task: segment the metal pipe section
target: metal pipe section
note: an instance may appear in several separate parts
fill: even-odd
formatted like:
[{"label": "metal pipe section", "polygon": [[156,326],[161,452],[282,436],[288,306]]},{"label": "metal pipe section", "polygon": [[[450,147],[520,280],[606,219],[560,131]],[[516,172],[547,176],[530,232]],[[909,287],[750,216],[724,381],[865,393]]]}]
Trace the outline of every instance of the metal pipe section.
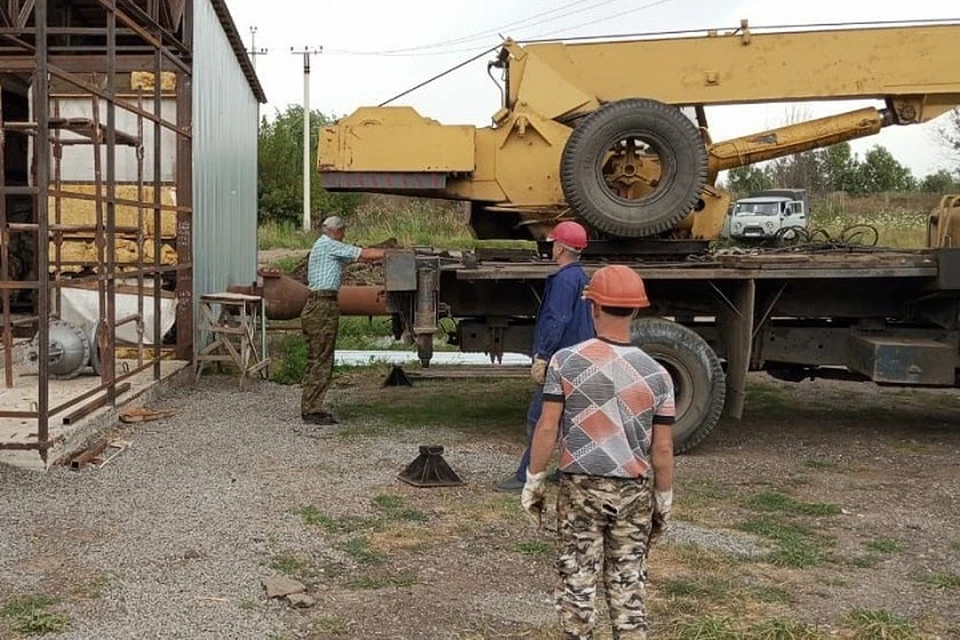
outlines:
[{"label": "metal pipe section", "polygon": [[345,286],[340,289],[338,297],[338,305],[343,316],[386,316],[390,315],[386,305],[386,292],[383,286]]}]

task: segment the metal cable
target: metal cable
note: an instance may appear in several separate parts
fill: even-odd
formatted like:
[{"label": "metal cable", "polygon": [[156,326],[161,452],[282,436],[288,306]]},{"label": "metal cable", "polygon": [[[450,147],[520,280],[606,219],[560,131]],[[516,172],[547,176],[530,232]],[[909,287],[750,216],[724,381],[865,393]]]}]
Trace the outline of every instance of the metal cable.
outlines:
[{"label": "metal cable", "polygon": [[[794,30],[812,28],[824,28],[870,26],[917,26],[946,24],[960,25],[960,17],[955,18],[937,18],[918,20],[885,21],[847,22],[782,25],[749,26],[751,33],[767,30],[785,29]],[[717,27],[712,29],[703,28],[695,29],[607,34],[601,34],[589,36],[575,36],[561,39],[567,41],[580,41],[604,39],[620,39],[654,37],[702,34],[712,30],[718,32],[731,27]],[[530,44],[546,42],[555,42],[557,38],[546,38],[542,39],[517,39],[519,44]]]},{"label": "metal cable", "polygon": [[[575,0],[554,8],[494,28],[460,37],[428,44],[401,48],[367,52],[359,51],[337,50],[339,53],[355,55],[370,55],[374,56],[402,54],[427,49],[433,49],[464,44],[471,42],[485,39],[498,34],[509,28],[525,28],[532,21],[536,21],[536,26],[551,22],[614,2],[619,0]],[[592,4],[559,15],[540,20],[539,19],[588,2],[592,2]]]},{"label": "metal cable", "polygon": [[402,92],[379,104],[378,106],[382,107],[431,83],[471,63],[500,48],[500,45],[498,44],[444,71]]}]

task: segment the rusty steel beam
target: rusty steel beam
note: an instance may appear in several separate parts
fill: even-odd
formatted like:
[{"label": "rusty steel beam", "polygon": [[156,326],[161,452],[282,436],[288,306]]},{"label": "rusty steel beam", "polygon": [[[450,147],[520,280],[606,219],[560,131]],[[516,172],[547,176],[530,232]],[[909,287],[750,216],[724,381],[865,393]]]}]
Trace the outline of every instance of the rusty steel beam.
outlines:
[{"label": "rusty steel beam", "polygon": [[[49,267],[48,193],[50,176],[49,95],[49,78],[47,25],[48,19],[48,0],[37,0],[35,6],[36,68],[34,78],[34,108],[38,125],[38,132],[34,149],[34,162],[35,182],[39,190],[34,210],[36,215],[35,222],[39,225],[36,261],[41,293],[49,290]],[[38,336],[39,375],[38,386],[38,438],[40,444],[47,444],[49,436],[49,296],[43,293],[37,297],[37,313],[40,317]],[[45,464],[47,460],[46,449],[41,449],[41,457]]]},{"label": "rusty steel beam", "polygon": [[108,441],[102,438],[83,450],[77,455],[71,459],[70,464],[71,469],[80,469],[101,454],[108,446]]},{"label": "rusty steel beam", "polygon": [[[70,73],[104,73],[106,68],[103,55],[70,55],[54,56],[50,55],[49,59],[51,65]],[[124,56],[117,59],[117,71],[121,73],[140,71],[153,67],[153,55],[141,54]],[[0,59],[0,73],[32,73],[35,68],[35,58],[31,56],[19,56]],[[174,71],[174,67],[165,61],[163,65],[163,71]]]},{"label": "rusty steel beam", "polygon": [[[63,425],[69,425],[74,424],[91,413],[107,404],[110,397],[109,392],[75,410],[67,415],[63,417]],[[116,387],[116,394],[119,395],[128,391],[131,387],[131,383],[124,383]]]}]

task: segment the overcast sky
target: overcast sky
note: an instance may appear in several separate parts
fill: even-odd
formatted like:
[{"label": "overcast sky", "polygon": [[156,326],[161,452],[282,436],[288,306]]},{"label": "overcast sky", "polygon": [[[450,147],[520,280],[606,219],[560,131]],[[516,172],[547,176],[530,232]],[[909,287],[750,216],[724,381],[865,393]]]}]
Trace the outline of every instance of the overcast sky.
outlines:
[{"label": "overcast sky", "polygon": [[[744,17],[754,26],[832,22],[960,18],[958,0],[874,0],[866,3],[849,0],[606,0],[529,0],[512,3],[483,0],[351,0],[344,2],[321,2],[317,0],[227,0],[235,21],[249,48],[251,26],[257,26],[256,47],[268,49],[268,54],[256,57],[257,71],[270,102],[261,109],[268,116],[290,104],[302,104],[303,87],[302,56],[291,54],[291,49],[323,47],[323,53],[312,58],[311,108],[336,116],[347,115],[359,106],[373,106],[501,42],[498,33],[517,39],[541,37],[556,38],[653,31],[736,27]],[[450,124],[488,125],[501,100],[498,90],[486,73],[486,63],[493,53],[393,103],[413,106],[420,114]],[[935,133],[943,118],[924,125],[887,128],[877,135],[852,143],[861,156],[873,144],[883,144],[919,177],[949,165],[948,152],[939,145]],[[783,124],[788,105],[708,107],[707,114],[715,142]],[[803,108],[815,118],[876,103],[866,102],[806,103]]]}]

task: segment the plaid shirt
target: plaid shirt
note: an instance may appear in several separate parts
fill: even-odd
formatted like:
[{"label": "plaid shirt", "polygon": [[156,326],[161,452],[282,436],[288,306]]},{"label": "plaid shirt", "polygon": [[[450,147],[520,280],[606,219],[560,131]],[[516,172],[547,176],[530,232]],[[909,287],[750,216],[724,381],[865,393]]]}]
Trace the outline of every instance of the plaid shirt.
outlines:
[{"label": "plaid shirt", "polygon": [[665,369],[642,350],[631,345],[595,338],[557,352],[549,364],[543,389],[543,401],[563,402],[560,443],[560,470],[567,473],[624,478],[641,478],[649,475],[651,468],[650,452],[653,424],[673,424],[675,417],[673,381]]},{"label": "plaid shirt", "polygon": [[341,282],[343,265],[357,260],[361,253],[361,248],[340,242],[324,234],[317,239],[310,252],[308,268],[308,286],[312,291],[323,290],[339,290]]}]

